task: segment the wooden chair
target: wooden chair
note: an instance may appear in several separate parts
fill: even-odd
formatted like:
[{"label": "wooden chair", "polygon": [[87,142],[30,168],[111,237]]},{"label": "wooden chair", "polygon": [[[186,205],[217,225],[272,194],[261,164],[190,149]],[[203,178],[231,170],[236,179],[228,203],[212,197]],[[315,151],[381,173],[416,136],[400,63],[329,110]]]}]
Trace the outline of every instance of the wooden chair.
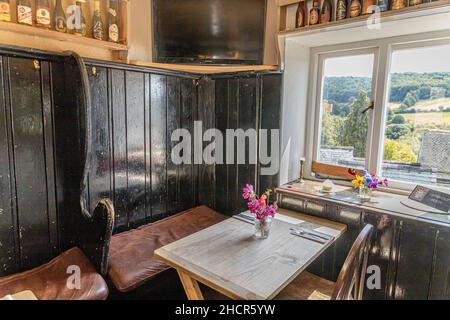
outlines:
[{"label": "wooden chair", "polygon": [[275,298],[278,300],[362,300],[364,288],[365,279],[370,242],[374,227],[368,223],[363,229],[355,241],[346,259],[336,282],[335,283],[319,277],[307,272],[301,274]]}]

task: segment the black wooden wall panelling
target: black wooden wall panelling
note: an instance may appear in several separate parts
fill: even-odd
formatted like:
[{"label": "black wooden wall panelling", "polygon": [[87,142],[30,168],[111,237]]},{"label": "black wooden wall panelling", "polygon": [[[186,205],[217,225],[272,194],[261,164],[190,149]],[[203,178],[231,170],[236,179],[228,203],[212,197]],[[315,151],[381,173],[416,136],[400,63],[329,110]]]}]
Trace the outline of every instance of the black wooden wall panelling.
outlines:
[{"label": "black wooden wall panelling", "polygon": [[[167,216],[199,204],[205,204],[225,213],[235,213],[244,209],[240,194],[242,186],[248,182],[258,185],[258,165],[223,166],[227,177],[223,184],[219,183],[222,172],[216,165],[194,164],[194,148],[191,155],[192,164],[173,165],[170,152],[177,142],[170,141],[173,130],[180,128],[186,129],[193,134],[194,121],[203,121],[203,131],[218,126],[222,129],[243,127],[257,129],[260,125],[277,128],[279,124],[271,124],[270,119],[279,119],[279,96],[281,75],[233,75],[225,76],[225,80],[184,74],[158,72],[119,65],[92,62],[87,65],[92,103],[92,166],[89,173],[88,194],[91,211],[99,199],[106,197],[113,200],[116,212],[115,232],[120,232]],[[31,268],[41,264],[68,248],[75,246],[86,230],[81,230],[79,205],[83,135],[85,120],[80,105],[80,81],[76,67],[54,57],[34,54],[18,55],[6,53],[0,56],[0,188],[0,276]],[[271,92],[264,93],[268,101],[263,101],[263,84],[266,80]],[[263,109],[270,115],[261,123],[259,116]],[[228,204],[220,206],[224,192]],[[222,97],[220,90],[223,86],[227,97]],[[271,184],[270,176],[262,185]]]}]

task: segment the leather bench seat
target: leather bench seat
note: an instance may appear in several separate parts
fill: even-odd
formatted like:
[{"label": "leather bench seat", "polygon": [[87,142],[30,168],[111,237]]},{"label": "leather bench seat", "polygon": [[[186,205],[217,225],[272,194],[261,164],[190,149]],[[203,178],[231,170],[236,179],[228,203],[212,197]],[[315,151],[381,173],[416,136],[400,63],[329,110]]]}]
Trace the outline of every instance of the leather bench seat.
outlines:
[{"label": "leather bench seat", "polygon": [[[105,300],[108,296],[108,288],[106,283],[102,277],[97,272],[83,252],[78,248],[73,248],[63,253],[46,264],[31,270],[5,277],[0,278],[0,298],[21,292],[31,290],[39,300]],[[67,285],[67,280],[72,274],[67,273],[69,266],[79,266],[81,273],[80,289],[69,289]]]},{"label": "leather bench seat", "polygon": [[109,255],[109,276],[112,282],[117,289],[122,292],[127,292],[137,288],[171,267],[154,258],[154,251],[159,248],[227,219],[228,217],[218,213],[211,209],[205,206],[195,208],[190,209],[160,221],[146,225],[134,230],[114,235],[111,240]]}]

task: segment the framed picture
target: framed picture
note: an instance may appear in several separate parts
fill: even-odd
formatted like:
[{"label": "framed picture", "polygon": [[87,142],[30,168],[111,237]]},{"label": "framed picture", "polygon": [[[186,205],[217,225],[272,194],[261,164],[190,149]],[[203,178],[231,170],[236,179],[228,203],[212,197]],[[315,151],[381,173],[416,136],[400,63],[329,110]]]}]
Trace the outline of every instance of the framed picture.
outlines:
[{"label": "framed picture", "polygon": [[423,204],[442,211],[450,214],[450,194],[445,193],[427,188],[423,186],[417,186],[410,195],[408,199],[419,202]]}]

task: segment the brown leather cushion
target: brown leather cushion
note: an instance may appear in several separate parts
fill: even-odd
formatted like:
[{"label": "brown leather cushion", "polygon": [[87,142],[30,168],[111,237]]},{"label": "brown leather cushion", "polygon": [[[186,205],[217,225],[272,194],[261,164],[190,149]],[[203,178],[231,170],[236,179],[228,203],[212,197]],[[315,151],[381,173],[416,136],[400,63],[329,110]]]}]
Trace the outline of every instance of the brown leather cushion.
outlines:
[{"label": "brown leather cushion", "polygon": [[[108,288],[103,278],[97,272],[83,252],[78,248],[74,248],[69,250],[47,263],[37,268],[22,273],[0,278],[0,298],[10,294],[15,294],[30,289],[39,300],[103,300],[107,298],[108,294]],[[67,270],[69,266],[79,266],[81,273],[81,289],[69,289],[67,286],[67,280],[73,274],[68,274]]]},{"label": "brown leather cushion", "polygon": [[118,234],[113,236],[111,241],[109,255],[109,275],[111,280],[117,289],[122,292],[126,292],[134,289],[171,267],[154,258],[154,251],[159,248],[227,219],[228,218],[205,206],[195,208],[190,209],[168,218],[154,223],[143,226],[135,230]]}]

